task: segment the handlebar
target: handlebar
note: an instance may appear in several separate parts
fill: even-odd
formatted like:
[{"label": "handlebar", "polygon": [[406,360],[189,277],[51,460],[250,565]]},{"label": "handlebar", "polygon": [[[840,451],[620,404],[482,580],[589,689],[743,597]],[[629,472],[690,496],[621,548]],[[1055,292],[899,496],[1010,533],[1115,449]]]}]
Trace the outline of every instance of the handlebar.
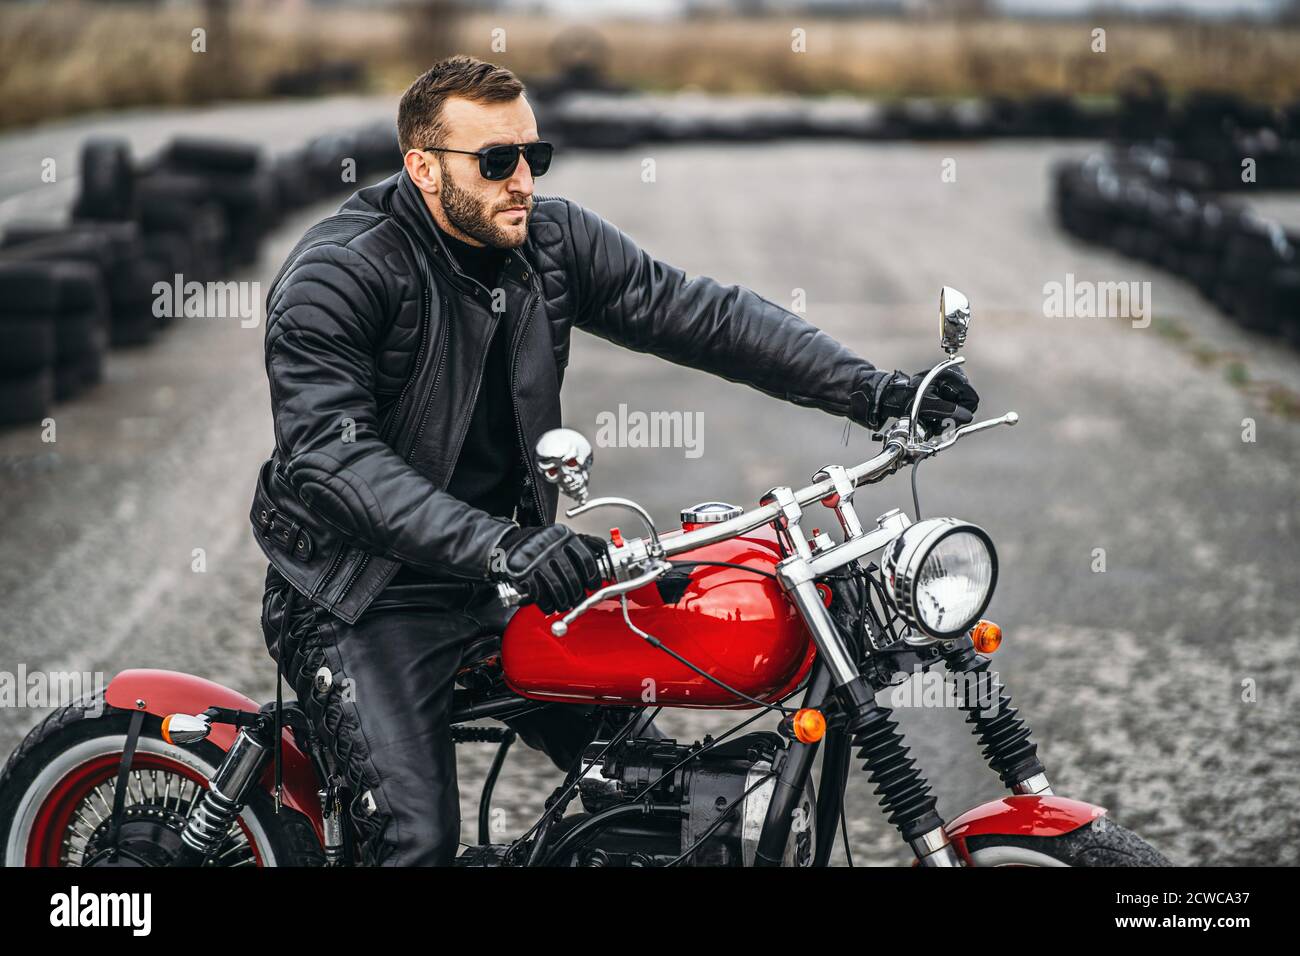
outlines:
[{"label": "handlebar", "polygon": [[[664,553],[667,557],[744,534],[773,521],[781,514],[781,504],[772,502],[728,520],[708,525],[672,538],[663,544]],[[882,453],[855,467],[846,470],[849,479],[855,487],[881,480],[897,468],[906,446],[895,442],[888,442]],[[828,478],[793,492],[794,500],[801,506],[818,502],[830,496],[835,490],[832,480]]]},{"label": "handlebar", "polygon": [[[728,520],[708,525],[659,542],[666,558],[747,533],[776,519],[781,512],[780,504],[773,502]],[[906,447],[900,443],[890,442],[881,454],[847,471],[848,476],[855,486],[881,480],[898,461]],[[834,492],[832,481],[828,479],[813,484],[795,493],[795,499],[801,506],[822,500]],[[500,600],[507,606],[516,606],[532,599],[520,589],[509,583],[499,583],[497,587]],[[600,594],[609,588],[601,588],[582,603],[586,606],[596,594]],[[570,516],[588,508],[583,506],[567,512]]]},{"label": "handlebar", "polygon": [[[592,499],[565,512],[569,518],[601,506],[616,506],[636,511],[648,529],[647,539],[630,539],[621,547],[610,552],[612,566],[637,571],[625,579],[604,585],[550,626],[554,636],[565,636],[572,621],[606,598],[624,595],[655,580],[671,567],[668,558],[741,535],[778,520],[792,501],[800,507],[823,501],[834,506],[846,480],[854,488],[881,481],[905,465],[934,456],[969,435],[1003,425],[1015,426],[1020,418],[1015,412],[967,425],[931,438],[924,436],[917,418],[923,395],[936,378],[946,370],[964,363],[964,357],[954,356],[934,366],[922,380],[911,410],[913,418],[898,418],[882,437],[885,446],[877,456],[850,468],[826,468],[818,474],[827,476],[797,491],[781,490],[781,496],[728,520],[710,524],[661,540],[648,513],[634,502],[623,498]],[[516,606],[531,598],[509,582],[497,584],[498,597],[505,606]],[[636,554],[631,560],[615,561],[614,555]],[[863,531],[854,517],[852,526],[860,536]]]},{"label": "handlebar", "polygon": [[[950,447],[963,437],[1001,425],[1016,425],[1020,419],[1017,413],[1010,412],[1000,417],[966,425],[957,429],[948,437],[936,442],[921,441],[914,444],[897,440],[901,431],[910,438],[910,424],[903,418],[887,436],[885,450],[871,459],[845,471],[854,488],[880,481],[909,461],[931,456]],[[781,505],[773,502],[723,522],[708,525],[664,541],[663,552],[668,557],[749,532],[776,519],[781,512]],[[794,500],[801,506],[825,500],[835,492],[833,480],[828,478],[794,492]]]},{"label": "handlebar", "polygon": [[[624,581],[611,583],[593,592],[581,603],[551,625],[555,636],[563,636],[572,622],[593,606],[609,597],[625,594],[653,581],[672,566],[667,558],[741,535],[776,520],[782,513],[781,503],[773,501],[729,520],[704,526],[664,540],[655,535],[661,557],[657,558],[646,571]],[[867,461],[845,470],[845,476],[855,488],[882,480],[907,462],[930,457],[950,447],[964,437],[1002,425],[1014,426],[1020,421],[1017,412],[1009,412],[999,417],[965,425],[937,441],[910,441],[915,433],[909,420],[899,419],[887,435],[884,451]],[[792,493],[794,501],[802,506],[826,500],[836,493],[834,480],[829,477]],[[497,585],[498,599],[506,606],[516,606],[532,600],[525,590],[503,581]],[[566,512],[571,516],[590,507],[592,503]],[[626,499],[616,499],[622,505]]]}]

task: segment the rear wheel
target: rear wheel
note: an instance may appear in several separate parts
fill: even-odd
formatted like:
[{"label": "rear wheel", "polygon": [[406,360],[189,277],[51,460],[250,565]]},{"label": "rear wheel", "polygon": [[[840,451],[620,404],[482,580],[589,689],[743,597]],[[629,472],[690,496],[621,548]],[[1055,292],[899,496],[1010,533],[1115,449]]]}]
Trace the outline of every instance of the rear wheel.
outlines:
[{"label": "rear wheel", "polygon": [[1166,867],[1174,865],[1157,850],[1133,832],[1112,822],[1106,816],[1099,816],[1091,823],[1064,834],[1052,837],[992,834],[967,837],[965,842],[972,866],[1115,867]]},{"label": "rear wheel", "polygon": [[[210,742],[182,749],[161,739],[159,718],[146,715],[127,778],[116,856],[106,852],[120,760],[132,714],[100,703],[81,702],[56,711],[30,732],[0,773],[0,848],[5,866],[167,865],[179,847],[180,835],[189,811],[221,761],[224,752]],[[231,832],[210,858],[206,866],[270,866],[319,865],[322,855],[309,821],[284,806],[277,816],[268,795],[258,788],[239,817]]]}]

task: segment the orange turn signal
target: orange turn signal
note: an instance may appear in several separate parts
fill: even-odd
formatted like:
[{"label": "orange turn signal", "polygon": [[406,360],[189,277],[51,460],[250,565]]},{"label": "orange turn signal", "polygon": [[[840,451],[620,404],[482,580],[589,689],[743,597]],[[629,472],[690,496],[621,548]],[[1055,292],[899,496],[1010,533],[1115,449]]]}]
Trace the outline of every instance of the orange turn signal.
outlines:
[{"label": "orange turn signal", "polygon": [[999,625],[991,621],[981,620],[972,628],[971,637],[975,650],[982,654],[992,654],[998,649],[1002,641],[1002,631]]},{"label": "orange turn signal", "polygon": [[161,734],[164,740],[169,744],[174,744],[169,732],[169,729],[172,715],[169,714],[163,718],[161,728]]},{"label": "orange turn signal", "polygon": [[800,709],[795,714],[792,721],[792,728],[797,741],[806,744],[816,743],[824,737],[826,729],[826,719],[818,709]]}]

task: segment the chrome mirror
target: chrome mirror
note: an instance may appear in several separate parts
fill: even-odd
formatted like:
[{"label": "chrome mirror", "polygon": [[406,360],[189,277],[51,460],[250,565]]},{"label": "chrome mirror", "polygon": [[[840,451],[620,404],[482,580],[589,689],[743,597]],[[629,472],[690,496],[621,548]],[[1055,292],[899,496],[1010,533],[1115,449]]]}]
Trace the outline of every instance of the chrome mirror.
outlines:
[{"label": "chrome mirror", "polygon": [[579,432],[572,429],[560,428],[548,431],[541,436],[536,445],[536,454],[538,466],[544,478],[557,486],[563,494],[580,504],[585,504],[588,498],[588,483],[593,460],[593,450],[588,440]]},{"label": "chrome mirror", "polygon": [[949,356],[953,356],[963,347],[967,334],[971,318],[970,303],[966,296],[956,289],[945,286],[941,291],[939,307],[941,318],[941,346]]}]

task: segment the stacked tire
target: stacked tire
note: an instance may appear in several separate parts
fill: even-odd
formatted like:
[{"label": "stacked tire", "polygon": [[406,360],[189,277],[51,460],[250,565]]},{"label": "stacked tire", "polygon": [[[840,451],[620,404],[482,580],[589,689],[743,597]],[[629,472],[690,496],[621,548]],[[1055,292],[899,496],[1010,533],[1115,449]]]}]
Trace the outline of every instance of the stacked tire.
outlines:
[{"label": "stacked tire", "polygon": [[172,310],[155,310],[158,284],[220,281],[231,269],[255,262],[261,241],[285,212],[355,188],[400,169],[401,159],[393,124],[382,123],[319,137],[272,162],[254,145],[197,137],[176,138],[148,163],[136,164],[126,140],[91,137],[82,145],[80,191],[67,224],[19,223],[6,225],[0,239],[0,426],[41,420],[55,401],[69,398],[103,377],[105,348],[148,344],[170,320]]},{"label": "stacked tire", "polygon": [[1281,336],[1300,347],[1300,235],[1253,214],[1243,205],[1195,188],[1212,181],[1204,169],[1146,147],[1062,163],[1053,170],[1053,198],[1057,221],[1065,231],[1081,239],[1151,263],[1195,284],[1201,294],[1243,327],[1259,333]]},{"label": "stacked tire", "polygon": [[130,222],[97,223],[75,222],[67,226],[20,224],[8,226],[0,242],[0,257],[13,261],[77,261],[96,267],[107,291],[109,340],[114,347],[148,344],[158,330],[160,322],[153,314],[153,287],[160,279],[170,279],[175,263],[166,249],[149,252],[137,224]]},{"label": "stacked tire", "polygon": [[1221,306],[1230,310],[1235,320],[1243,327],[1268,334],[1280,334],[1300,346],[1300,317],[1296,295],[1300,289],[1297,248],[1300,237],[1288,234],[1279,224],[1246,213],[1235,221],[1225,238],[1221,277],[1214,296]]},{"label": "stacked tire", "polygon": [[288,211],[343,193],[354,191],[366,182],[387,177],[401,168],[401,156],[395,127],[388,123],[376,123],[353,130],[333,132],[313,138],[302,147],[277,156],[269,165],[282,211]]},{"label": "stacked tire", "polygon": [[0,260],[0,426],[38,422],[48,414],[53,401],[69,398],[102,379],[107,342],[106,295],[99,270],[88,262],[28,260]]},{"label": "stacked tire", "polygon": [[[262,238],[276,225],[279,215],[276,181],[259,148],[250,144],[184,136],[173,141],[136,179],[135,187],[140,201],[141,216],[153,234],[182,235],[188,256],[203,279],[193,272],[185,275],[203,281],[231,267],[253,264]],[[197,213],[200,222],[191,221]]]}]

